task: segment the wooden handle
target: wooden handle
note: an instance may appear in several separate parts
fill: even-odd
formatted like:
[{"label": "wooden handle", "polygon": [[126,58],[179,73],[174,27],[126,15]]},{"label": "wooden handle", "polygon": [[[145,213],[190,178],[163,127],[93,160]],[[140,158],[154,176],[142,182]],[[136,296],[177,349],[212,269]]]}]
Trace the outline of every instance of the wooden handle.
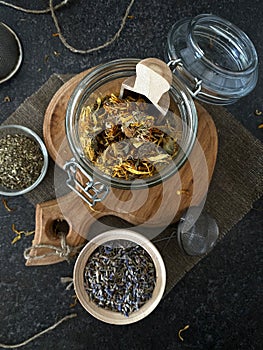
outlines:
[{"label": "wooden handle", "polygon": [[[174,212],[174,204],[170,206],[170,198],[171,192],[167,193],[167,188],[162,190],[162,185],[159,185],[159,190],[137,191],[111,189],[107,198],[101,203],[97,203],[94,208],[85,203],[80,197],[73,192],[57,199],[38,204],[36,207],[36,225],[35,234],[30,253],[30,257],[25,264],[28,266],[54,264],[66,260],[58,254],[54,254],[55,250],[48,247],[43,247],[45,245],[61,248],[61,238],[58,234],[57,230],[54,229],[57,223],[64,223],[64,227],[68,227],[67,232],[60,232],[66,235],[66,244],[72,247],[76,247],[84,244],[89,237],[91,225],[104,216],[112,215],[120,218],[135,226],[140,225],[147,227],[166,227],[168,223],[178,219],[181,215],[183,211]],[[154,205],[149,208],[145,203],[148,201]],[[181,197],[177,196],[178,207],[180,205]],[[164,208],[166,212],[165,218],[163,215]],[[37,247],[40,244],[41,248]],[[188,202],[188,197],[187,200],[186,207]]]},{"label": "wooden handle", "polygon": [[[91,225],[100,217],[102,213],[91,212],[88,207],[84,205],[79,197],[72,192],[59,198],[36,205],[36,226],[34,239],[31,246],[40,245],[49,245],[61,247],[61,239],[55,229],[56,223],[61,222],[67,223],[63,226],[68,226],[68,232],[63,232],[66,236],[66,243],[70,246],[75,247],[85,243],[87,234],[89,231]],[[30,252],[30,256],[34,259],[27,260],[26,264],[27,266],[34,265],[44,265],[56,263],[65,260],[57,255],[50,255],[45,257],[37,258],[35,257],[47,255],[52,251],[48,248],[34,249],[33,247]]]}]

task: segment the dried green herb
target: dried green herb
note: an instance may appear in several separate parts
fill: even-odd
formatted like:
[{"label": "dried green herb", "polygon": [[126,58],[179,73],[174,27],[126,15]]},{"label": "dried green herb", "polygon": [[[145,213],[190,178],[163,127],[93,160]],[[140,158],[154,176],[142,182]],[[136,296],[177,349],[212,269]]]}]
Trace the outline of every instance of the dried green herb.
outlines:
[{"label": "dried green herb", "polygon": [[181,134],[175,119],[173,113],[169,113],[165,118],[159,115],[155,115],[151,105],[139,96],[135,98],[130,96],[121,99],[112,94],[96,100],[93,105],[89,105],[82,108],[79,123],[79,137],[85,156],[89,160],[100,170],[110,176],[126,180],[149,177],[159,172],[167,166],[172,161],[179,151],[178,140]]},{"label": "dried green herb", "polygon": [[107,245],[98,247],[87,261],[84,273],[84,278],[85,288],[91,300],[102,308],[121,313],[128,317],[130,313],[137,310],[149,300],[152,296],[156,281],[156,273],[154,264],[148,253],[140,246],[122,247],[114,247]]},{"label": "dried green herb", "polygon": [[43,166],[44,159],[40,148],[36,141],[22,134],[8,134],[0,139],[0,186],[8,189],[21,190],[31,186],[36,181],[40,174]]}]

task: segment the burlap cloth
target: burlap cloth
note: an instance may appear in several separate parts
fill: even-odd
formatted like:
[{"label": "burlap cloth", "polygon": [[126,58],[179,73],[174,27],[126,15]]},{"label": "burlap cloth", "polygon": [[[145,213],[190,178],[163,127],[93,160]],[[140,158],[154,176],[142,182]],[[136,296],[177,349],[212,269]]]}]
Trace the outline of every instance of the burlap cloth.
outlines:
[{"label": "burlap cloth", "polygon": [[[230,114],[222,107],[207,105],[205,107],[213,118],[217,129],[219,140],[219,146],[216,166],[206,201],[205,208],[217,221],[220,231],[220,239],[251,209],[253,202],[262,195],[263,171],[263,146],[260,141],[256,139]],[[53,74],[39,90],[27,99],[18,108],[3,124],[18,124],[26,126],[32,129],[42,137],[42,127],[45,111],[54,93],[72,76]],[[156,244],[162,254],[167,270],[167,278],[166,293],[168,293],[171,289],[202,257],[191,257],[184,254],[180,251],[176,239],[170,239],[168,246],[165,240]],[[34,204],[55,198],[55,193],[53,187],[54,164],[50,161],[48,173],[44,181],[32,192],[25,196]],[[158,238],[168,236],[176,229],[176,225],[170,225]],[[117,218],[111,218],[113,226]]]}]

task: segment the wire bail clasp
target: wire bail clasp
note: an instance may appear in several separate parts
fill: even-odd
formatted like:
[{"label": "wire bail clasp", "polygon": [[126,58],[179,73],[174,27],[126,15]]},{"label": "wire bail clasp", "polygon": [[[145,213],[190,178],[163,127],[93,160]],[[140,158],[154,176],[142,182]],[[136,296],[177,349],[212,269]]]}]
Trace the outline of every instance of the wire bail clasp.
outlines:
[{"label": "wire bail clasp", "polygon": [[[191,84],[193,85],[193,89],[188,88],[190,92],[193,97],[197,97],[198,94],[201,93],[202,87],[202,80],[192,76],[187,78],[190,80],[191,80]],[[167,64],[170,69],[171,69],[174,74],[177,69],[177,68],[185,70],[185,68],[184,66],[181,58],[176,58],[178,59],[173,59],[168,62]]]},{"label": "wire bail clasp", "polygon": [[[100,182],[94,182],[93,178],[75,161],[75,158],[72,158],[70,161],[66,162],[63,168],[68,174],[68,178],[66,181],[66,185],[73,191],[81,198],[90,206],[93,207],[97,202],[101,202],[105,199],[109,192],[108,186]],[[84,186],[77,180],[76,176],[78,169],[88,180]]]}]

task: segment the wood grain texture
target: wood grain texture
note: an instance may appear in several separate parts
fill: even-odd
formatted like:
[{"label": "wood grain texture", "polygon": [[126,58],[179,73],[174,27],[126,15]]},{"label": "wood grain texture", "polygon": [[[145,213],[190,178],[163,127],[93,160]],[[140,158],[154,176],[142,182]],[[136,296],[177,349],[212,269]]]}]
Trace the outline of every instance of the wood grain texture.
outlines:
[{"label": "wood grain texture", "polygon": [[[33,244],[38,244],[42,243],[60,245],[60,240],[52,235],[51,229],[53,220],[64,218],[70,227],[67,237],[68,244],[74,246],[81,244],[87,239],[90,226],[99,218],[108,215],[113,215],[123,219],[134,225],[142,225],[146,227],[166,227],[171,223],[177,221],[189,206],[198,205],[205,199],[216,161],[218,142],[216,128],[210,115],[200,104],[196,103],[198,115],[198,129],[196,142],[188,159],[179,171],[162,183],[156,186],[142,190],[123,190],[112,188],[103,203],[97,203],[95,207],[91,208],[80,198],[74,193],[37,205],[36,210],[36,226]],[[49,153],[52,158],[59,166],[63,167],[64,163],[72,157],[65,133],[65,116],[68,101],[73,90],[79,82],[88,72],[84,72],[74,77],[60,88],[51,101],[46,112],[43,129],[45,142]],[[39,260],[28,260],[26,265],[40,265],[56,263],[63,260],[59,257],[55,256]],[[32,256],[43,253],[32,249]],[[85,182],[84,177],[80,175],[81,182]]]},{"label": "wood grain texture", "polygon": [[124,90],[132,91],[144,96],[148,98],[157,109],[164,115],[168,112],[170,101],[169,93],[168,92],[170,88],[172,83],[173,75],[171,70],[165,62],[159,59],[155,58],[147,58],[140,61],[136,66],[136,76],[133,76],[126,79],[123,82],[120,89],[120,97],[122,97]]}]

